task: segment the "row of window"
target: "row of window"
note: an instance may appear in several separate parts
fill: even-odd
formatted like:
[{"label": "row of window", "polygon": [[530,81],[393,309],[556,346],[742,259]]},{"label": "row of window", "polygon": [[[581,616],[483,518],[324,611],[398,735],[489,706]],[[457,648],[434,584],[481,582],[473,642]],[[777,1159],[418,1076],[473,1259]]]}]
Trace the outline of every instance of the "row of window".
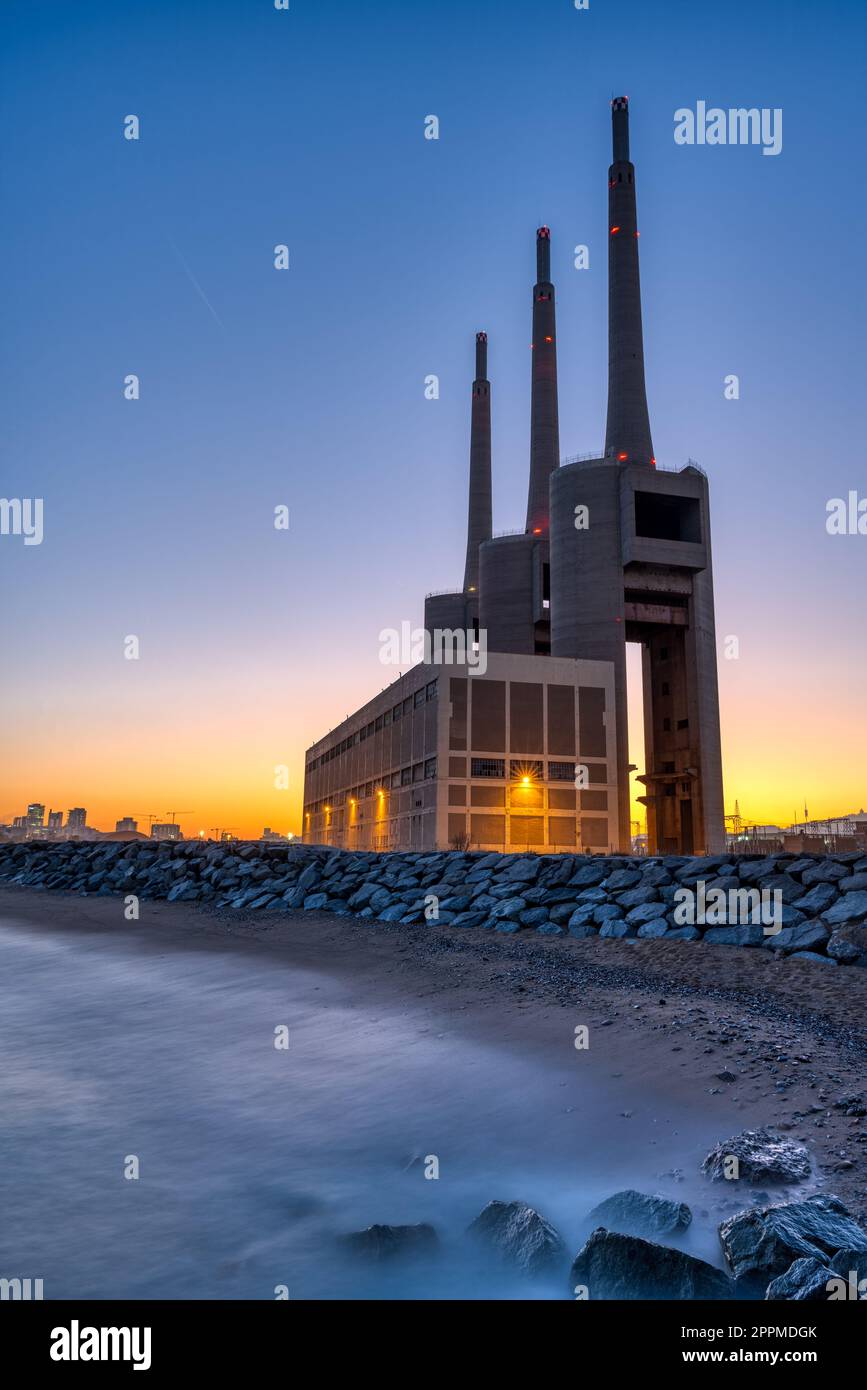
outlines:
[{"label": "row of window", "polygon": [[[506,760],[498,758],[470,758],[471,776],[504,779],[506,775]],[[531,777],[540,779],[545,776],[542,761],[522,759],[510,759],[509,764],[509,774],[511,778]],[[574,782],[576,774],[575,762],[548,761],[547,781],[557,781]]]},{"label": "row of window", "polygon": [[312,760],[305,766],[308,773],[342,755],[351,748],[358,745],[386,727],[411,713],[413,708],[417,708],[437,697],[437,680],[435,679],[419,689],[413,695],[409,696],[353,734],[347,736],[341,741]]},{"label": "row of window", "polygon": [[388,790],[407,786],[436,778],[437,774],[437,759],[433,757],[384,775],[380,781],[366,783],[334,794],[331,798],[326,797],[305,807],[305,811],[308,815],[338,806],[383,794]]}]

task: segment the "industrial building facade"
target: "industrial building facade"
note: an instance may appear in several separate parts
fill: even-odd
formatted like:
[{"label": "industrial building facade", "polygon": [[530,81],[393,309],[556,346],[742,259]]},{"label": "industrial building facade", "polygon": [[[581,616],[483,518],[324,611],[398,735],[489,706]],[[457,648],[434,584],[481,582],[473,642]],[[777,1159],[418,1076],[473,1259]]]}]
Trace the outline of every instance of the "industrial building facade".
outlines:
[{"label": "industrial building facade", "polygon": [[305,773],[304,839],[348,849],[427,849],[451,847],[609,852],[618,842],[617,752],[613,730],[614,674],[609,663],[491,653],[484,673],[465,665],[418,665],[308,751]]},{"label": "industrial building facade", "polygon": [[486,655],[484,673],[421,665],[309,751],[305,762],[304,840],[380,849],[456,845],[628,852],[631,844],[626,656],[627,641],[641,645],[645,756],[644,785],[648,849],[655,854],[715,853],[725,848],[708,482],[698,465],[660,469],[654,454],[645,386],[635,171],[629,156],[628,101],[612,101],[613,159],[608,171],[609,373],[605,444],[599,455],[560,462],[555,299],[547,226],[536,233],[536,282],[533,288],[529,484],[524,530],[493,537],[491,495],[491,384],[487,377],[488,335],[476,336],[476,375],[472,386],[466,563],[462,589],[426,597],[424,632],[466,634],[466,650]]}]

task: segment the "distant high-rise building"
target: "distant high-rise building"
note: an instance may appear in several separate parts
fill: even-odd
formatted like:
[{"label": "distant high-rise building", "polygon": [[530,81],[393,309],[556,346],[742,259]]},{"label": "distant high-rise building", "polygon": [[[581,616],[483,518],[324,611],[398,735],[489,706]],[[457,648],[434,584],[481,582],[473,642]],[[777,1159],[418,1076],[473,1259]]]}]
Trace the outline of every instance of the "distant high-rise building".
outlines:
[{"label": "distant high-rise building", "polygon": [[50,810],[48,816],[48,829],[56,831],[62,829],[63,821],[63,815],[62,811],[56,811]]},{"label": "distant high-rise building", "polygon": [[69,830],[80,830],[86,827],[86,809],[78,807],[68,810],[66,828]]},{"label": "distant high-rise building", "polygon": [[45,814],[45,805],[37,803],[32,803],[28,805],[26,816],[26,821],[28,828],[34,829],[43,827]]},{"label": "distant high-rise building", "polygon": [[166,823],[160,823],[154,822],[151,827],[151,838],[158,840],[179,840],[182,838],[180,825],[172,822]]},{"label": "distant high-rise building", "polygon": [[116,822],[116,832],[137,832],[137,821],[133,818],[128,816],[122,818]]}]

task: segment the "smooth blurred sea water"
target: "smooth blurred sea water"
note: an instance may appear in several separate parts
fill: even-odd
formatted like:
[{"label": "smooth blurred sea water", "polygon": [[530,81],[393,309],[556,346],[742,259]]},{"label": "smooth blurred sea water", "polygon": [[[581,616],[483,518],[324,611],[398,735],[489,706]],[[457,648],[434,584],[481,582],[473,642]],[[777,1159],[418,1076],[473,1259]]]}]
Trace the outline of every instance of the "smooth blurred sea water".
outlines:
[{"label": "smooth blurred sea water", "polygon": [[[47,903],[45,930],[0,919],[0,1276],[44,1278],[45,1298],[273,1298],[279,1284],[294,1298],[569,1297],[567,1278],[528,1283],[484,1259],[463,1237],[467,1225],[488,1201],[522,1199],[537,1207],[564,1234],[571,1255],[580,1247],[584,1216],[595,1202],[626,1185],[707,1203],[696,1160],[718,1134],[707,1118],[649,1094],[646,1086],[565,1044],[555,1057],[536,1048],[479,1041],[392,997],[380,1007],[330,975],[290,968],[263,952],[174,947],[162,954],[128,937],[53,931]],[[442,1239],[440,1258],[419,1264],[373,1268],[345,1259],[335,1238],[375,1222],[409,1223],[431,1221]],[[714,1223],[695,1220],[683,1246],[718,1263]],[[693,1174],[678,1185],[659,1179],[671,1167]],[[439,1179],[424,1178],[426,1156],[439,1158]],[[275,1049],[275,1028],[289,1027],[288,1049]],[[125,1160],[138,1158],[139,1180],[124,1179]]]}]

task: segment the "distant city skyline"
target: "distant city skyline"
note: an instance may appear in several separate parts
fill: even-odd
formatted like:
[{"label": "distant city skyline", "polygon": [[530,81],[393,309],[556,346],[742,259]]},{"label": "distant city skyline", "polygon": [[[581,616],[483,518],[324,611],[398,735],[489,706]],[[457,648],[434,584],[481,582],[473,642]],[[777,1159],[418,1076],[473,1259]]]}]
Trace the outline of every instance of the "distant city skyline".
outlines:
[{"label": "distant city skyline", "polygon": [[[866,199],[841,132],[861,129],[862,11],[852,2],[794,12],[785,4],[685,13],[670,23],[638,0],[579,12],[567,4],[445,0],[434,15],[408,6],[210,7],[208,25],[166,0],[153,0],[141,33],[109,3],[57,10],[11,3],[2,14],[4,99],[11,127],[4,176],[17,215],[0,227],[6,309],[4,494],[44,499],[40,545],[0,536],[0,635],[9,670],[3,688],[1,818],[20,815],[39,786],[106,829],[143,805],[197,807],[184,830],[231,826],[252,837],[266,824],[300,831],[304,749],[399,673],[379,663],[379,631],[421,621],[423,594],[460,580],[474,334],[488,332],[497,531],[524,522],[533,229],[551,225],[557,300],[562,454],[599,448],[605,425],[606,207],[596,159],[576,157],[576,144],[605,148],[610,97],[627,91],[634,111],[649,398],[660,465],[699,461],[711,480],[725,806],[755,823],[791,824],[797,807],[820,819],[862,806],[867,769],[864,536],[826,530],[827,501],[864,492],[863,283],[853,278],[831,199],[845,185],[851,226],[860,225]],[[699,103],[784,111],[782,151],[676,144],[673,113]],[[639,763],[641,709],[632,700],[629,754]],[[127,113],[141,117],[140,141],[123,139]],[[289,246],[289,270],[274,270],[274,246]],[[439,140],[423,138],[428,114],[439,116]],[[140,399],[124,398],[129,373],[140,378]],[[279,505],[288,507],[288,532],[272,525]],[[588,269],[575,268],[577,245],[589,247]],[[738,399],[723,394],[729,375],[739,377]]]}]

